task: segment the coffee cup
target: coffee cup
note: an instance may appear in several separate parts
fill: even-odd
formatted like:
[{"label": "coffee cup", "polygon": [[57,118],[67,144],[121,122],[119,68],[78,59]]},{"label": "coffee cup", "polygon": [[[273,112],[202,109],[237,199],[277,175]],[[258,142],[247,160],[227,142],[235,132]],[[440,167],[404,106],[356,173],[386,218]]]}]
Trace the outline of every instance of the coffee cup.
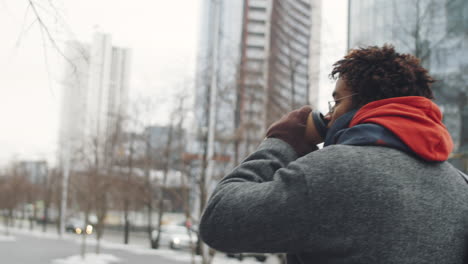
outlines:
[{"label": "coffee cup", "polygon": [[327,130],[327,125],[328,121],[324,119],[324,117],[322,113],[321,113],[317,110],[313,110],[309,115],[307,121],[306,128],[306,132],[305,139],[308,143],[313,144],[319,144],[325,141]]}]

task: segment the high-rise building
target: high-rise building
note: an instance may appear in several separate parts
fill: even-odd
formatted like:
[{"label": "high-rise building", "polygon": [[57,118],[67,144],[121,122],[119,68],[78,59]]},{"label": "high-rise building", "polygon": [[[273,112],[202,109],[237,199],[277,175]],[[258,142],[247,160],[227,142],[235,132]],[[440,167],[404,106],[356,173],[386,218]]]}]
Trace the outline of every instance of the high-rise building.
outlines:
[{"label": "high-rise building", "polygon": [[147,142],[141,149],[149,152],[149,156],[153,159],[151,162],[153,166],[159,169],[163,169],[167,162],[168,168],[183,171],[183,165],[180,159],[182,154],[186,151],[185,146],[186,141],[184,140],[186,136],[186,130],[175,126],[168,126],[154,125],[146,127],[142,136]]},{"label": "high-rise building", "polygon": [[85,136],[85,132],[87,101],[89,66],[89,46],[76,41],[68,41],[65,47],[65,56],[67,59],[64,63],[65,67],[62,82],[62,92],[61,111],[59,133],[59,159],[63,158],[64,153],[68,151],[73,153],[82,147]]},{"label": "high-rise building", "polygon": [[[105,140],[112,134],[120,123],[118,120],[124,118],[126,110],[129,86],[130,64],[130,50],[113,46],[111,42],[111,35],[95,33],[92,44],[86,44],[75,41],[67,42],[65,52],[66,61],[63,83],[62,112],[60,130],[60,149],[69,151],[69,155],[74,155],[79,149],[83,149],[92,144],[103,145]],[[104,157],[105,148],[99,145],[100,156]]]},{"label": "high-rise building", "polygon": [[48,166],[46,161],[22,161],[18,163],[18,165],[19,173],[27,177],[27,178],[31,183],[38,184],[46,184],[46,182],[48,171]]},{"label": "high-rise building", "polygon": [[[199,140],[205,138],[208,128],[210,90],[216,84],[217,94],[216,100],[215,154],[231,156],[231,163],[237,163],[256,148],[263,138],[267,127],[292,109],[311,103],[310,87],[318,87],[318,77],[310,78],[311,73],[317,73],[310,70],[311,50],[311,39],[319,40],[319,36],[312,36],[311,32],[320,34],[318,22],[313,29],[312,16],[313,12],[319,13],[312,4],[317,1],[299,0],[252,0],[236,1],[220,0],[216,1],[204,0],[200,39],[196,91],[196,114],[199,130]],[[199,150],[204,148],[202,143]]]},{"label": "high-rise building", "polygon": [[130,53],[129,49],[112,46],[110,35],[96,34],[93,39],[93,43],[90,50],[88,89],[87,126],[88,134],[92,136],[108,137],[113,131],[117,123],[117,119],[122,117],[125,113],[125,109],[127,105],[129,82],[130,58]]},{"label": "high-rise building", "polygon": [[468,87],[468,1],[462,0],[399,0],[389,1],[383,0],[367,1],[349,0],[348,48],[354,48],[360,46],[377,45],[381,46],[385,43],[390,43],[394,45],[397,51],[404,53],[410,53],[421,59],[423,66],[429,69],[431,75],[438,81],[432,86],[436,98],[435,102],[441,107],[444,115],[444,122],[450,132],[455,144],[455,153],[461,151],[468,152],[468,107],[467,103]]},{"label": "high-rise building", "polygon": [[244,20],[242,25],[241,54],[238,85],[238,123],[240,140],[237,152],[240,158],[253,151],[264,136],[266,128],[286,113],[298,107],[311,103],[309,93],[311,85],[309,75],[310,49],[312,25],[311,21],[312,9],[311,2],[303,0],[289,0],[285,1],[273,0],[261,0],[253,1],[244,1]]},{"label": "high-rise building", "polygon": [[242,24],[242,1],[210,0],[204,0],[203,5],[199,38],[197,61],[196,86],[195,93],[195,104],[196,120],[200,135],[205,134],[208,128],[208,120],[210,89],[212,83],[213,77],[215,77],[219,94],[217,119],[221,118],[226,121],[218,123],[217,131],[227,131],[231,132],[234,128],[234,112],[235,106],[236,86],[238,65],[240,60],[241,24]]}]

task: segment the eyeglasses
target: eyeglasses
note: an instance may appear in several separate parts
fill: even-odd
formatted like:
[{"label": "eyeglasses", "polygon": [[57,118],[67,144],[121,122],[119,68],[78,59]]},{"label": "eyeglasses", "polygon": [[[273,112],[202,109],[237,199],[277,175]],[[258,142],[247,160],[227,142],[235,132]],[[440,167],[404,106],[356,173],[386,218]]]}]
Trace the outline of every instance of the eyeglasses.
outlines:
[{"label": "eyeglasses", "polygon": [[329,113],[333,113],[334,110],[336,105],[337,101],[347,98],[351,97],[358,94],[359,93],[355,93],[347,96],[342,97],[332,101],[328,101]]}]

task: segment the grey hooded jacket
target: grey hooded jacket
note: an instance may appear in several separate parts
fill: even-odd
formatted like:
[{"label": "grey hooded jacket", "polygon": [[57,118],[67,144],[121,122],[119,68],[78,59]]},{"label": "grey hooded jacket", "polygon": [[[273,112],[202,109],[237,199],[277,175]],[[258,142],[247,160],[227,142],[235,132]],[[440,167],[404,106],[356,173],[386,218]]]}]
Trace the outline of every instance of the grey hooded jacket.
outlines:
[{"label": "grey hooded jacket", "polygon": [[429,163],[401,151],[387,147],[335,145],[313,152],[299,159],[293,149],[286,143],[278,139],[270,138],[263,141],[259,148],[221,181],[213,192],[200,223],[200,233],[202,240],[215,249],[226,252],[253,252],[288,253],[288,263],[312,263],[316,264],[367,263],[395,264],[418,263],[457,264],[468,263],[468,184],[448,162]]}]

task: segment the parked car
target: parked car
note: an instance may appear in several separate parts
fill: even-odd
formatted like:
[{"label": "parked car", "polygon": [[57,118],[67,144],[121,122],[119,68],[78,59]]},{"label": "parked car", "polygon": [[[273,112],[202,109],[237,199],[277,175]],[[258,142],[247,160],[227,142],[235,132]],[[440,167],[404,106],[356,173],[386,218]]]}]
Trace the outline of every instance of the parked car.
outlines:
[{"label": "parked car", "polygon": [[263,253],[227,253],[226,255],[231,258],[236,258],[241,261],[245,258],[249,257],[253,257],[254,258],[258,261],[262,262],[266,261],[268,255]]},{"label": "parked car", "polygon": [[65,226],[65,230],[68,232],[70,232],[78,234],[85,234],[89,235],[92,234],[93,230],[94,229],[92,224],[89,224],[85,226],[85,222],[83,220],[75,218],[70,218],[72,219],[68,219]]},{"label": "parked car", "polygon": [[[161,228],[161,235],[159,244],[163,247],[168,247],[172,249],[191,249],[195,247],[197,242],[198,238],[197,234],[193,231],[188,229],[184,226],[180,225],[162,225]],[[157,237],[158,231],[153,229],[152,236],[154,241]]]}]

